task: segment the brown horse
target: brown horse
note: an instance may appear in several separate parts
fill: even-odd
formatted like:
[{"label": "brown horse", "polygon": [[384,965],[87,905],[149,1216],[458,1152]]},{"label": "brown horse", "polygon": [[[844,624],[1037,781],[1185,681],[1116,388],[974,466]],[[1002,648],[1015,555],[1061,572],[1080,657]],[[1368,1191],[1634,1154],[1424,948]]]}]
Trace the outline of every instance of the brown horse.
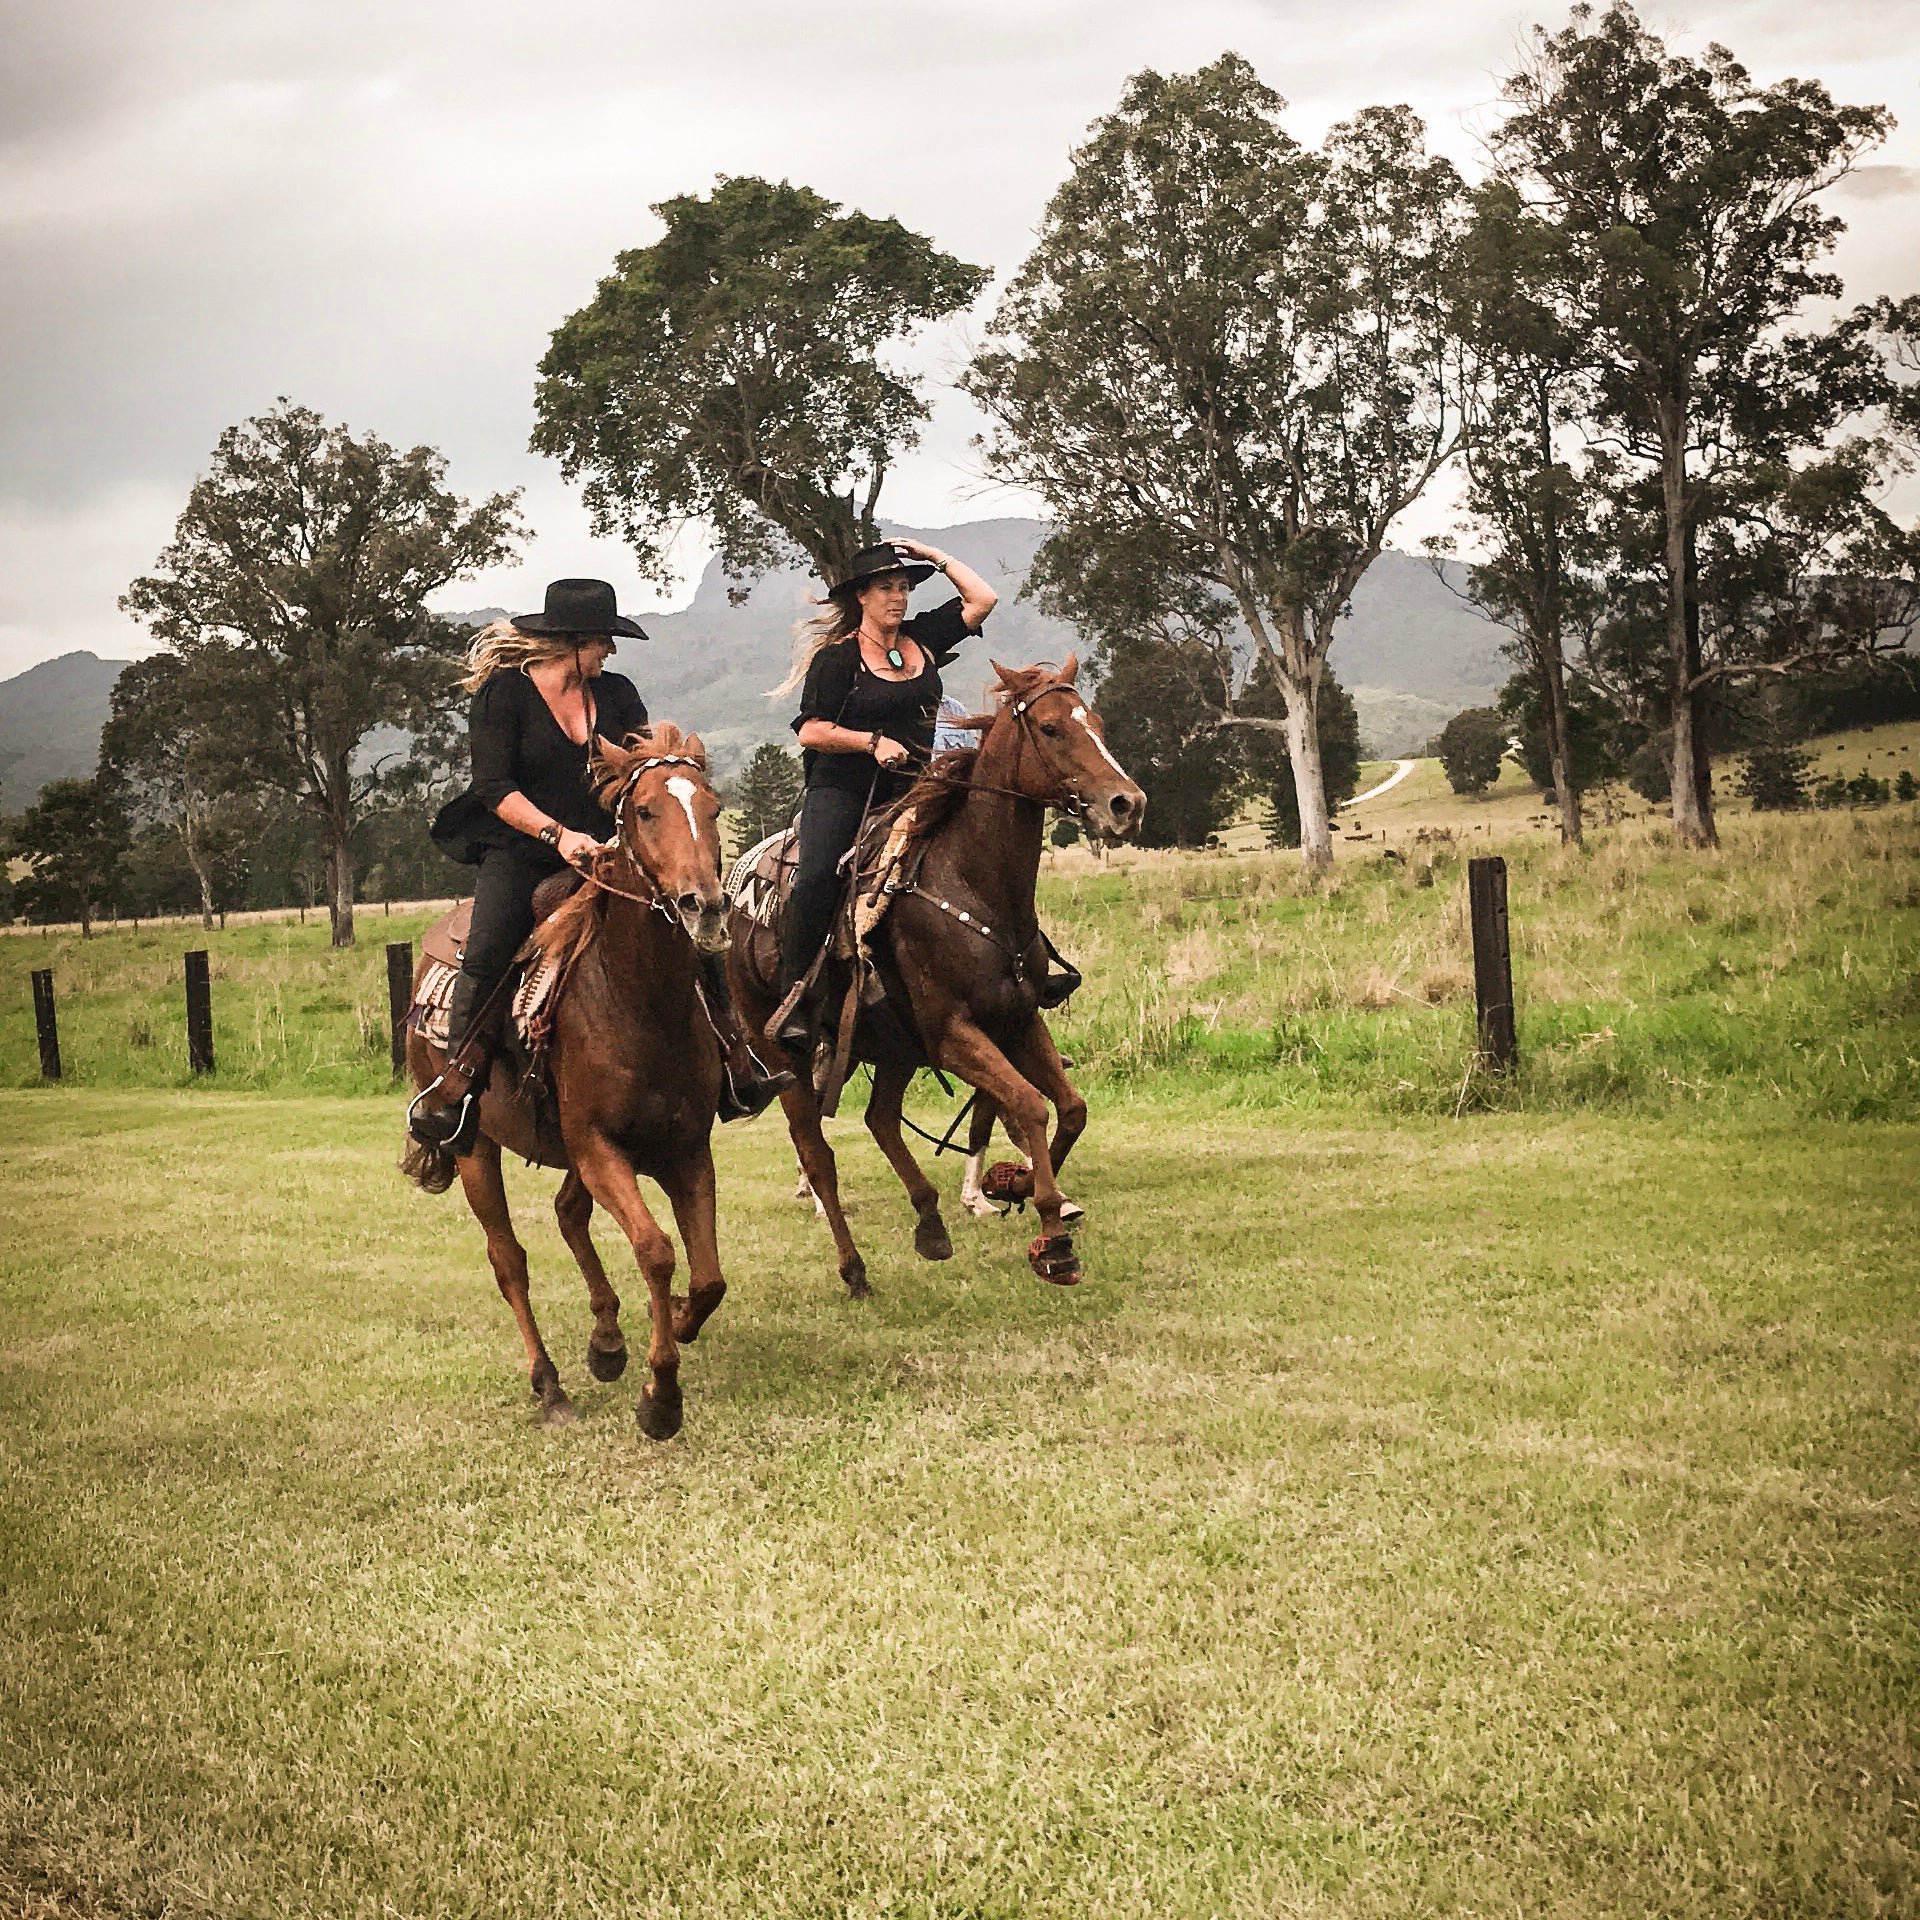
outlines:
[{"label": "brown horse", "polygon": [[[1085,1125],[1087,1105],[1068,1080],[1040,1010],[1037,990],[1047,968],[1034,899],[1047,807],[1076,811],[1109,835],[1130,835],[1144,812],[1145,797],[1105,746],[1101,722],[1073,683],[1078,665],[1071,655],[1060,670],[999,668],[1002,697],[977,749],[944,756],[905,801],[932,820],[916,879],[894,895],[874,941],[885,998],[860,1008],[850,1054],[874,1069],[865,1124],[902,1181],[916,1212],[915,1250],[927,1259],[948,1259],[952,1250],[935,1189],[902,1138],[901,1102],[915,1070],[931,1064],[965,1081],[992,1102],[1015,1146],[1032,1164],[1032,1192],[1042,1231],[1028,1250],[1034,1272],[1060,1285],[1081,1277],[1055,1177]],[[842,1279],[856,1297],[871,1291],[838,1194],[835,1157],[822,1131],[820,1101],[805,1080],[781,1096],[800,1164],[833,1232]],[[776,1001],[777,955],[773,933],[736,905],[730,974],[743,1015],[764,1024]],[[1051,1144],[1046,1136],[1049,1105],[1058,1117]],[[843,997],[829,984],[829,1006]]]},{"label": "brown horse", "polygon": [[[595,1379],[616,1380],[627,1364],[619,1303],[591,1240],[589,1220],[596,1201],[614,1217],[628,1238],[650,1292],[652,1380],[636,1407],[640,1429],[655,1440],[671,1437],[682,1423],[678,1346],[693,1341],[726,1292],[717,1249],[711,1132],[721,1087],[721,1049],[701,999],[696,952],[724,949],[727,934],[714,794],[701,740],[659,723],[621,748],[603,747],[596,765],[601,799],[615,818],[615,837],[587,884],[538,929],[534,938],[565,970],[550,1011],[551,1108],[522,1095],[513,1068],[497,1059],[481,1102],[479,1139],[456,1164],[410,1140],[403,1169],[428,1191],[444,1191],[456,1167],[468,1202],[485,1231],[490,1262],[525,1343],[533,1392],[548,1422],[569,1422],[575,1414],[531,1312],[526,1255],[513,1230],[500,1168],[503,1149],[567,1172],[554,1204],[559,1228],[585,1279],[595,1319],[586,1360]],[[639,1193],[638,1172],[664,1188],[685,1245],[690,1275],[687,1295],[673,1296],[674,1248]],[[417,1030],[409,1035],[408,1060],[416,1085],[429,1085],[445,1062]]]}]

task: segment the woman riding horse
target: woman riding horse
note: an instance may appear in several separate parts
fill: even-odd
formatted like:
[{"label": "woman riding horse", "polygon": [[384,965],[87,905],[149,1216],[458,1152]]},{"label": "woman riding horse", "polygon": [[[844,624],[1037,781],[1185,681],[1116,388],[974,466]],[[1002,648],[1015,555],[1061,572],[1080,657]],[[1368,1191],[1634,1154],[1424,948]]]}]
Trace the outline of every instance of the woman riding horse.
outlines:
[{"label": "woman riding horse", "polygon": [[[800,819],[796,870],[782,936],[778,1042],[804,1062],[817,1038],[818,997],[799,992],[829,934],[840,891],[840,866],[868,809],[902,797],[930,756],[942,689],[940,671],[994,610],[998,597],[981,577],[952,557],[911,539],[900,538],[861,550],[830,591],[825,612],[804,629],[793,671],[777,692],[802,686],[800,712],[792,725],[803,751],[805,790]],[[959,594],[936,609],[907,618],[910,589],[935,572],[945,574]]]},{"label": "woman riding horse", "polygon": [[[614,588],[602,581],[573,579],[550,584],[542,611],[497,622],[476,635],[469,652],[471,785],[439,813],[430,832],[451,859],[478,867],[471,923],[450,1005],[446,1069],[413,1105],[408,1128],[423,1145],[460,1155],[472,1148],[477,1126],[476,1088],[486,1086],[504,1011],[495,995],[534,923],[533,895],[542,881],[586,862],[596,852],[609,821],[588,780],[595,740],[617,746],[647,726],[647,709],[630,679],[603,671],[619,637],[645,639],[641,626],[618,614]],[[728,1086],[720,1117],[739,1118],[759,1112],[791,1078],[767,1074],[747,1047],[732,1016],[723,959],[705,955],[702,976],[726,1043]]]}]

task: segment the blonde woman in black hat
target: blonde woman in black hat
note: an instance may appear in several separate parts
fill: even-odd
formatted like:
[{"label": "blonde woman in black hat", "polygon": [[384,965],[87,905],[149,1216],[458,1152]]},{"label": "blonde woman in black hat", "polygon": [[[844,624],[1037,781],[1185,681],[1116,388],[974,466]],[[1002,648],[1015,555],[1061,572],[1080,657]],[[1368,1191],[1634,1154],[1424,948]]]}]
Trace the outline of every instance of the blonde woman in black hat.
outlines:
[{"label": "blonde woman in black hat", "polygon": [[[532,895],[542,880],[588,860],[610,824],[591,789],[589,767],[596,740],[617,745],[647,725],[647,709],[630,679],[604,670],[619,638],[645,639],[640,625],[618,614],[614,589],[602,580],[560,580],[549,585],[543,611],[497,622],[475,635],[468,656],[470,787],[441,810],[431,829],[434,841],[451,859],[477,867],[471,925],[449,1011],[448,1066],[410,1113],[409,1125],[421,1141],[459,1153],[470,1148],[477,1119],[475,1089],[485,1087],[499,1032],[499,1003],[479,1029],[474,1022],[533,927]],[[733,1095],[722,1117],[758,1112],[789,1077],[766,1078],[734,1032],[728,1062]],[[714,965],[706,985],[720,1003],[727,996],[724,966]]]},{"label": "blonde woman in black hat", "polygon": [[[828,934],[840,888],[839,863],[854,841],[864,809],[900,797],[931,755],[943,668],[998,604],[996,593],[981,577],[952,557],[914,540],[901,538],[862,550],[831,589],[824,613],[803,629],[792,673],[777,692],[801,687],[800,711],[793,725],[803,752],[805,793],[800,817],[798,863],[782,937],[782,998],[803,979]],[[814,1042],[816,1008],[799,1003],[786,1011],[776,1037],[790,1051],[804,1058]],[[935,609],[907,617],[910,590],[937,571],[945,575],[958,595]]]}]

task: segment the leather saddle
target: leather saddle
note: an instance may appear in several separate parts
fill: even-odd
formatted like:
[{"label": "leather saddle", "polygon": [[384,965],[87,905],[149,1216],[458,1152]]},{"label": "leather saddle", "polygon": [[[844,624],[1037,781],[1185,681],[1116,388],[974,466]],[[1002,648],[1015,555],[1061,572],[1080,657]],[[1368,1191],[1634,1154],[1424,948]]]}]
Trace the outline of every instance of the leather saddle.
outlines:
[{"label": "leather saddle", "polygon": [[[467,898],[459,902],[426,930],[421,939],[422,953],[428,959],[456,969],[461,965],[470,929],[474,900]],[[553,915],[584,883],[581,874],[570,870],[551,875],[540,882],[533,895],[533,914],[536,927]]]}]

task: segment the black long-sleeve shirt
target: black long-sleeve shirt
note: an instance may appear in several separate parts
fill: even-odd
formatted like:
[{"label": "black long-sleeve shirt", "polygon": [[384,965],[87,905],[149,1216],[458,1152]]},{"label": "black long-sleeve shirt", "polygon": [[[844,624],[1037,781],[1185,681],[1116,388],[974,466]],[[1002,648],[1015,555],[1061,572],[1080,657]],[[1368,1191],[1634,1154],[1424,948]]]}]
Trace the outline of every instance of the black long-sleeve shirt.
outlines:
[{"label": "black long-sleeve shirt", "polygon": [[[494,809],[516,790],[563,827],[599,838],[606,832],[607,818],[592,795],[588,777],[589,745],[570,741],[530,678],[521,672],[497,672],[475,693],[468,716],[472,779],[468,790],[444,807],[432,826],[432,838],[451,858],[475,865],[489,847],[510,846],[525,837],[499,819]],[[616,746],[647,725],[647,711],[634,685],[622,675],[604,672],[590,683],[594,714],[593,734]]]},{"label": "black long-sleeve shirt", "polygon": [[864,666],[857,635],[822,648],[812,659],[803,687],[799,714],[791,725],[795,731],[814,718],[854,730],[887,735],[914,750],[914,764],[896,772],[877,773],[877,763],[868,753],[832,754],[811,750],[802,753],[806,785],[829,786],[864,793],[873,786],[875,799],[884,801],[904,791],[931,754],[936,714],[943,687],[939,670],[950,663],[970,633],[962,612],[963,602],[957,598],[902,622],[901,632],[918,644],[925,656],[921,673],[909,681],[891,681],[873,674]]}]

